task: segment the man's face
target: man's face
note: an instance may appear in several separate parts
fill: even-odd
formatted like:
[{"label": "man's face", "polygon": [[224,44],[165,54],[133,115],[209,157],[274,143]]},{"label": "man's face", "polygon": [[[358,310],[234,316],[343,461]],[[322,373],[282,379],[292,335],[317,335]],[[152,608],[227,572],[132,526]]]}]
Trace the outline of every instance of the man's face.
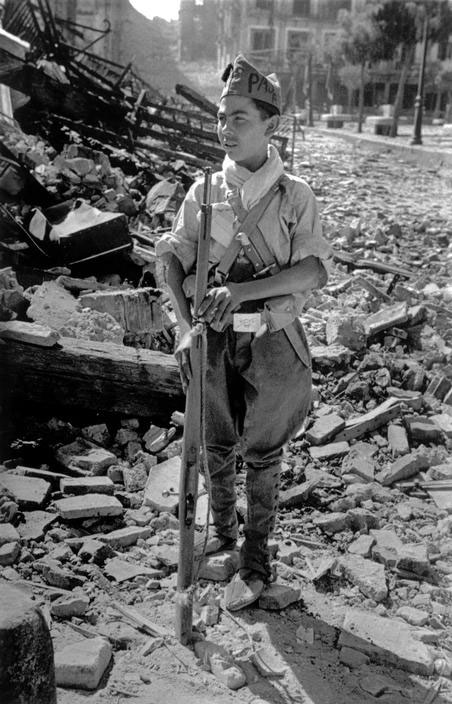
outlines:
[{"label": "man's face", "polygon": [[219,106],[217,131],[220,144],[230,158],[238,164],[245,167],[251,171],[257,170],[265,161],[267,157],[267,150],[269,139],[274,130],[274,123],[277,124],[277,118],[271,118],[263,119],[254,102],[248,97],[232,95],[228,95],[221,99]]}]

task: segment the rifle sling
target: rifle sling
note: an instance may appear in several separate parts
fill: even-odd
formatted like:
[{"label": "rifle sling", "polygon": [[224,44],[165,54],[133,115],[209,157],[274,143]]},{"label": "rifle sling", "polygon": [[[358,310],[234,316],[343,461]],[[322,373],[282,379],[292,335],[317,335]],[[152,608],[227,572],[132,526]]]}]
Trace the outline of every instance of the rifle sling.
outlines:
[{"label": "rifle sling", "polygon": [[[219,276],[221,281],[225,280],[229,271],[241,249],[254,267],[257,276],[263,269],[271,275],[278,273],[281,269],[257,225],[279,189],[283,175],[272,187],[259,202],[256,206],[249,211],[243,222],[239,222],[237,230],[231,243],[225,252],[216,269],[216,277]],[[291,322],[282,329],[295,352],[304,365],[310,367],[310,359],[303,340]],[[243,233],[244,237],[238,237]]]},{"label": "rifle sling", "polygon": [[[224,282],[241,249],[243,249],[245,254],[254,267],[257,273],[263,269],[276,263],[257,226],[271,202],[279,190],[281,179],[277,181],[254,207],[249,211],[242,222],[239,221],[234,233],[234,237],[224,253],[216,268],[215,278],[220,281]],[[261,239],[256,247],[254,240],[255,238]],[[261,250],[265,247],[265,262]]]}]

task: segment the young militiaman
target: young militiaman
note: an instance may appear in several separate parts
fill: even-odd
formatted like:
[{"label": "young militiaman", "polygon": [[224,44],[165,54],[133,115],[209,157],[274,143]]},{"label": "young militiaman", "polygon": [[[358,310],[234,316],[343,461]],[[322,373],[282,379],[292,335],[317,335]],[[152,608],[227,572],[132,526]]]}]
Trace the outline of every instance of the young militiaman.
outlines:
[{"label": "young militiaman", "polygon": [[[218,113],[218,138],[226,154],[221,171],[212,175],[212,221],[209,290],[196,315],[208,324],[207,337],[206,406],[206,439],[213,524],[206,547],[207,554],[234,547],[238,536],[236,508],[236,458],[238,451],[246,467],[247,515],[240,555],[240,569],[226,590],[226,607],[233,611],[257,601],[272,575],[267,547],[277,508],[280,469],[284,446],[300,427],[311,405],[311,372],[310,355],[299,316],[310,291],[325,284],[327,276],[322,262],[330,257],[330,247],[322,237],[316,201],[308,185],[298,177],[284,173],[283,163],[270,139],[277,130],[281,108],[281,91],[275,76],[266,77],[240,54],[222,75],[225,86],[220,97]],[[161,237],[155,247],[165,266],[166,279],[180,328],[180,339],[175,352],[185,389],[190,382],[190,351],[194,340],[192,298],[203,184],[201,179],[191,186],[176,218],[172,232]]]}]

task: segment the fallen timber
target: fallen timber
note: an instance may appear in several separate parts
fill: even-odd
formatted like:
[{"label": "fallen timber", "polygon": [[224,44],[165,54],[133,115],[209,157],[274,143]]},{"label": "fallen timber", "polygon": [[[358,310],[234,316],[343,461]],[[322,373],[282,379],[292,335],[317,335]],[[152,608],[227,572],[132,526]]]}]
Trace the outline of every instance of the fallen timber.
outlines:
[{"label": "fallen timber", "polygon": [[168,419],[173,411],[183,409],[184,402],[177,363],[173,357],[157,351],[129,347],[107,342],[95,342],[72,338],[60,338],[56,346],[44,347],[9,340],[0,346],[0,386],[2,390],[2,403],[14,410],[26,409],[30,405],[53,410],[69,410]]}]

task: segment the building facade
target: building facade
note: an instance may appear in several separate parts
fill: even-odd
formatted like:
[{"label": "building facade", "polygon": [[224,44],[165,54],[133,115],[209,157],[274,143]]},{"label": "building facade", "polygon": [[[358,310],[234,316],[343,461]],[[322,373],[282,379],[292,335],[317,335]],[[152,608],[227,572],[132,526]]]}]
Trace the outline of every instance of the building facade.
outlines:
[{"label": "building facade", "polygon": [[[333,103],[347,104],[346,86],[341,85],[334,63],[330,59],[330,50],[341,29],[337,18],[341,9],[354,13],[359,10],[365,0],[181,0],[180,13],[180,59],[190,56],[190,61],[209,58],[220,70],[240,51],[264,71],[277,71],[287,103],[302,105],[306,99],[308,57],[311,56],[311,100],[320,112]],[[392,102],[395,97],[402,61],[394,60],[371,68],[365,95],[365,105],[369,108]],[[427,60],[426,111],[445,107],[446,93],[439,96],[432,79],[429,83],[429,66],[433,68],[435,63],[452,58],[452,41],[430,46]],[[416,95],[422,46],[417,45],[415,61],[408,78],[405,93],[404,109],[412,110]],[[190,18],[195,16],[198,26],[211,41],[204,43],[202,56],[197,54],[196,46],[199,42],[199,34],[194,33]],[[212,48],[212,35],[216,40]]]}]

